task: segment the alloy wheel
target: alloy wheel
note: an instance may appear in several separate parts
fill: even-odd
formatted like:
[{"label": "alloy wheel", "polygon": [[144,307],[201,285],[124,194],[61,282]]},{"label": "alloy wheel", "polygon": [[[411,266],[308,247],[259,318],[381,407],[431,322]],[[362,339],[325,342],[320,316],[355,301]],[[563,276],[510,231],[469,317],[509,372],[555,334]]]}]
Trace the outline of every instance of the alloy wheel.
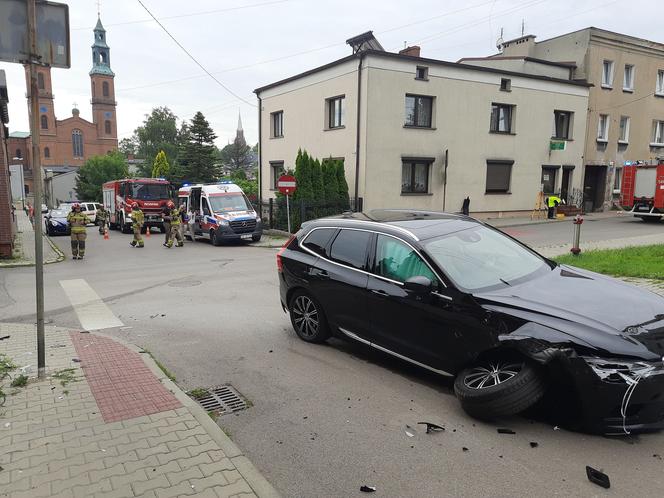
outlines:
[{"label": "alloy wheel", "polygon": [[486,366],[477,366],[470,370],[464,379],[464,385],[469,388],[474,389],[483,389],[496,386],[510,380],[520,373],[523,367],[523,363],[513,363],[496,361],[490,363]]},{"label": "alloy wheel", "polygon": [[314,302],[307,295],[300,295],[294,300],[292,308],[293,318],[294,325],[297,327],[299,333],[306,337],[314,337],[317,333],[320,326],[318,310]]}]

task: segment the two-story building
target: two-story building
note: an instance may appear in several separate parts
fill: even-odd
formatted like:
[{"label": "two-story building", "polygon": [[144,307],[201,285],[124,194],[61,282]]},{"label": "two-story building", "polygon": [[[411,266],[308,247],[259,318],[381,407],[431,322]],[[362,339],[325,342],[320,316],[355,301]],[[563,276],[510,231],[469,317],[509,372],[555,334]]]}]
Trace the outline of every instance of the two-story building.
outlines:
[{"label": "two-story building", "polygon": [[517,71],[473,66],[420,57],[419,47],[410,47],[399,53],[385,52],[369,32],[347,41],[353,48],[353,55],[255,90],[260,106],[260,149],[261,195],[263,199],[274,196],[277,178],[284,169],[293,168],[298,149],[302,148],[315,157],[343,159],[351,197],[361,198],[363,210],[379,208],[407,208],[459,211],[465,198],[470,197],[470,211],[476,214],[506,216],[532,212],[543,184],[545,193],[562,192],[571,197],[573,192],[580,194],[582,161],[589,91],[586,82],[570,81],[568,72],[557,76],[529,74]]},{"label": "two-story building", "polygon": [[584,157],[584,206],[586,210],[608,209],[620,190],[622,166],[627,162],[655,162],[664,156],[664,44],[596,28],[591,27],[539,42],[531,34],[501,44],[499,54],[479,59],[469,58],[459,61],[477,66],[523,71],[533,74],[555,74],[551,72],[567,66],[573,80],[590,82],[590,89]]}]

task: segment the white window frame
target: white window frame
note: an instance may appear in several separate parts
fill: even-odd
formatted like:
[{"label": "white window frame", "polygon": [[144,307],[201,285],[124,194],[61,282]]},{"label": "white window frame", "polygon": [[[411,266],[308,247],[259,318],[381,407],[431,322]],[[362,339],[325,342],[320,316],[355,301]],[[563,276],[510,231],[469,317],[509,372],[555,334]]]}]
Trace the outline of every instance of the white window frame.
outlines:
[{"label": "white window frame", "polygon": [[[630,125],[631,119],[629,116],[621,116],[620,121],[619,130],[619,136],[618,143],[624,145],[628,144],[629,142]],[[622,126],[624,119],[625,121],[625,127]]]},{"label": "white window frame", "polygon": [[615,169],[613,191],[614,194],[618,194],[621,192],[622,182],[622,175],[623,169],[620,167]]},{"label": "white window frame", "polygon": [[[635,70],[635,66],[631,64],[625,64],[624,68],[623,83],[623,91],[628,92],[634,92]],[[629,74],[629,79],[628,77]]]},{"label": "white window frame", "polygon": [[653,120],[652,135],[652,141],[650,144],[651,147],[664,147],[664,120]]},{"label": "white window frame", "polygon": [[284,174],[285,170],[285,165],[284,161],[277,160],[273,161],[269,161],[270,173],[270,190],[274,191],[278,190],[277,184],[278,180],[281,175],[276,174],[278,169],[281,174]]},{"label": "white window frame", "polygon": [[[597,142],[602,143],[607,143],[608,141],[610,122],[610,116],[605,114],[600,114],[598,119],[597,138]],[[602,131],[603,125],[602,127],[603,122],[605,126]],[[603,131],[603,133],[599,133]]]},{"label": "white window frame", "polygon": [[[270,113],[271,129],[271,138],[283,138],[284,134],[284,110],[281,110]],[[276,122],[278,117],[278,123]],[[279,127],[276,125],[279,124]]]},{"label": "white window frame", "polygon": [[[325,129],[330,130],[341,129],[345,127],[345,112],[346,108],[345,103],[345,95],[340,95],[326,99],[326,119],[327,121]],[[338,109],[336,104],[338,101]]]},{"label": "white window frame", "polygon": [[659,96],[664,96],[664,69],[660,69],[657,71],[656,84],[656,89],[655,94]]},{"label": "white window frame", "polygon": [[[608,60],[603,60],[602,67],[602,77],[601,82],[602,80],[601,86],[602,88],[611,89],[613,88],[614,69],[615,65],[614,61]],[[609,68],[608,75],[605,68],[608,63]]]}]

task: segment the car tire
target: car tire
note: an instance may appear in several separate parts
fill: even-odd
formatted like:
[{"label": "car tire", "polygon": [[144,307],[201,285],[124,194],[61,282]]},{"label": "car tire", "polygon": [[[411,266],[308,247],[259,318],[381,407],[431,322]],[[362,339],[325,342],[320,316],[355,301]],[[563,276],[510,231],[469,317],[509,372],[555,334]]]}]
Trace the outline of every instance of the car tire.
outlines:
[{"label": "car tire", "polygon": [[213,245],[216,246],[220,246],[222,242],[220,237],[218,237],[217,232],[216,230],[210,230],[210,239]]},{"label": "car tire", "polygon": [[323,343],[330,337],[330,333],[325,314],[320,304],[310,295],[304,291],[296,291],[292,296],[289,302],[289,314],[293,328],[300,339],[306,342],[315,343]]},{"label": "car tire", "polygon": [[261,238],[261,235],[252,235],[252,242],[260,242]]},{"label": "car tire", "polygon": [[457,376],[454,383],[454,391],[461,404],[464,411],[474,418],[485,420],[511,416],[522,412],[536,403],[543,397],[546,389],[545,379],[540,371],[536,366],[522,358],[503,358],[486,360],[462,371]]}]

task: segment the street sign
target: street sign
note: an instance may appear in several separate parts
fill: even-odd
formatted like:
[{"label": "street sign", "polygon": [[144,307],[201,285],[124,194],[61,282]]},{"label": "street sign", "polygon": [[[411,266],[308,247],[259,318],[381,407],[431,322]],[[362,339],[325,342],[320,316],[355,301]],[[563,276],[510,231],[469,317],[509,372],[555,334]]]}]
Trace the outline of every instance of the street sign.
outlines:
[{"label": "street sign", "polygon": [[289,175],[283,175],[278,179],[277,186],[278,190],[284,195],[289,196],[296,192],[297,186],[296,177]]},{"label": "street sign", "polygon": [[565,150],[566,148],[566,141],[562,140],[551,140],[550,143],[550,150]]},{"label": "street sign", "polygon": [[[39,58],[39,63],[58,68],[70,68],[70,40],[68,4],[61,3],[38,1],[36,5],[36,18],[37,54]],[[0,5],[0,61],[16,63],[24,63],[29,59],[30,49],[27,16],[27,0],[1,0]]]}]

